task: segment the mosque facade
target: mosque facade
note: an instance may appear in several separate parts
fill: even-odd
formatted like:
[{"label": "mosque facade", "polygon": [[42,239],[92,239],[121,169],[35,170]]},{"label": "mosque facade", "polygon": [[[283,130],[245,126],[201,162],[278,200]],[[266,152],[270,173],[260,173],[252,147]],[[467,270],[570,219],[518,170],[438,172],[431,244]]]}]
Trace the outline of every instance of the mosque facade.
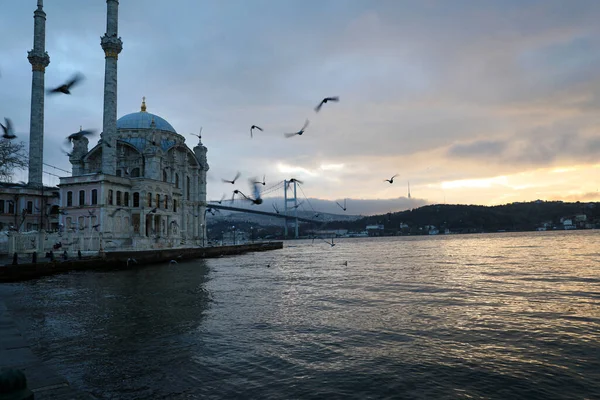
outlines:
[{"label": "mosque facade", "polygon": [[119,247],[133,246],[151,248],[153,243],[185,244],[203,239],[206,230],[205,221],[207,157],[207,148],[199,141],[192,151],[185,143],[185,139],[164,119],[147,111],[144,98],[140,111],[125,115],[116,121],[116,135],[111,138],[113,148],[110,168],[115,174],[104,173],[103,169],[106,158],[103,153],[106,147],[103,138],[90,150],[86,136],[73,141],[73,151],[69,158],[72,165],[72,177],[60,177],[61,222],[67,230],[79,230],[86,234],[102,233],[103,239],[110,239]]}]

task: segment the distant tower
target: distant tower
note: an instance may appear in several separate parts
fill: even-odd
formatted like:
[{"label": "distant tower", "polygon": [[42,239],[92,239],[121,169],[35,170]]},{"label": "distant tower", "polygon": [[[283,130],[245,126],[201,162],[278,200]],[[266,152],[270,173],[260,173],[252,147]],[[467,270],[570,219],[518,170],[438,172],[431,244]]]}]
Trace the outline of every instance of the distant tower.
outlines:
[{"label": "distant tower", "polygon": [[408,180],[408,199],[411,199],[410,187],[410,183]]},{"label": "distant tower", "polygon": [[103,145],[102,150],[102,173],[112,175],[116,175],[116,137],[117,127],[116,123],[117,119],[117,67],[118,55],[122,49],[122,42],[120,37],[118,37],[118,0],[107,0],[107,22],[106,33],[101,39],[101,46],[105,53],[105,71],[104,94],[103,127],[103,131],[101,137]]},{"label": "distant tower", "polygon": [[37,8],[34,12],[34,46],[32,50],[28,52],[28,59],[32,66],[32,91],[31,102],[29,158],[28,184],[34,186],[41,187],[43,178],[43,144],[44,122],[44,83],[45,67],[49,66],[50,60],[49,56],[45,49],[45,28],[46,14],[43,10],[43,0],[37,0]]}]

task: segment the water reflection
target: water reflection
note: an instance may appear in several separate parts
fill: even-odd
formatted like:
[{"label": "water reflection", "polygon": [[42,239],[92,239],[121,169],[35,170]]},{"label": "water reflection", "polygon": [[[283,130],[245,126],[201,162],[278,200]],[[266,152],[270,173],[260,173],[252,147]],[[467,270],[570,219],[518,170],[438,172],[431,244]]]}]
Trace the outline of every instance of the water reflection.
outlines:
[{"label": "water reflection", "polygon": [[13,285],[12,301],[30,325],[29,334],[36,340],[38,351],[51,361],[79,388],[93,392],[98,398],[368,398],[600,398],[600,280],[597,274],[597,246],[600,232],[584,232],[483,235],[339,240],[333,248],[324,243],[298,242],[280,251],[145,268],[124,272],[71,274],[44,279],[35,284]]}]

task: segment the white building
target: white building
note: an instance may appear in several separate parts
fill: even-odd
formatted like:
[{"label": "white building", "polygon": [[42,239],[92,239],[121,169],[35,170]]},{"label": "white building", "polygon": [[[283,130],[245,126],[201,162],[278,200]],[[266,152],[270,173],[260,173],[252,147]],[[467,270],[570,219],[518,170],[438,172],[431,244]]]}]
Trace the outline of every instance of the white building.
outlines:
[{"label": "white building", "polygon": [[101,233],[104,239],[110,238],[121,247],[131,246],[147,248],[160,239],[174,244],[189,240],[202,240],[205,230],[206,174],[208,167],[206,157],[207,149],[199,141],[192,151],[185,143],[185,139],[163,118],[147,112],[144,98],[140,111],[123,116],[117,122],[117,131],[112,141],[116,149],[113,163],[114,175],[103,173],[103,151],[105,147],[101,141],[88,151],[88,140],[84,137],[74,141],[74,148],[70,158],[73,176],[60,178],[61,206],[61,221],[66,230],[81,231],[82,235]]}]

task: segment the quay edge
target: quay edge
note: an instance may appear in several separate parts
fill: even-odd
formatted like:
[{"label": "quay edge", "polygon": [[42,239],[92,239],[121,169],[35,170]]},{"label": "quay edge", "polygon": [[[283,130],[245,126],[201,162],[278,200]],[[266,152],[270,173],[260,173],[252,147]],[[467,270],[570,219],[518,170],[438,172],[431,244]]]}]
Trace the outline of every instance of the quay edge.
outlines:
[{"label": "quay edge", "polygon": [[[0,267],[0,283],[24,281],[50,275],[74,271],[97,270],[110,270],[126,268],[133,268],[145,265],[167,262],[171,260],[181,261],[193,259],[212,258],[254,252],[277,250],[283,248],[283,242],[268,242],[266,243],[256,243],[231,246],[179,248],[146,250],[108,251],[103,252],[101,256],[81,259],[81,260],[73,258],[65,261],[59,260],[60,253],[55,254],[57,259],[53,262],[23,263],[17,265],[7,264]],[[137,263],[126,264],[129,258],[135,259]]]}]

